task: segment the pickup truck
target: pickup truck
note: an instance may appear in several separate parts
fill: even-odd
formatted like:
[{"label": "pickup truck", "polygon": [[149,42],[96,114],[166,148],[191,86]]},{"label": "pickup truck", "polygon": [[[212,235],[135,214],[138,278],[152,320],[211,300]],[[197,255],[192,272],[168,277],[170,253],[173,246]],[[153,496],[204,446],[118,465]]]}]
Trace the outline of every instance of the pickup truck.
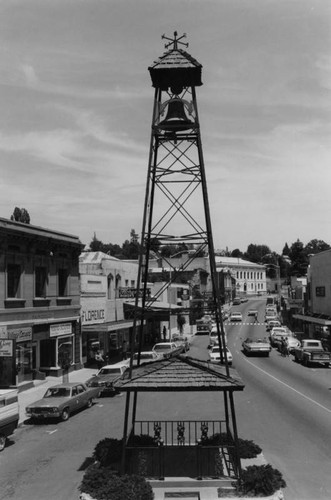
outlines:
[{"label": "pickup truck", "polygon": [[0,389],[0,452],[5,448],[6,442],[7,437],[13,434],[18,425],[19,419],[18,393],[17,389]]},{"label": "pickup truck", "polygon": [[320,340],[310,339],[303,339],[301,342],[300,347],[295,348],[293,354],[296,362],[301,362],[304,366],[308,366],[312,364],[323,364],[327,367],[329,367],[331,362],[331,353],[324,350],[322,344]]},{"label": "pickup truck", "polygon": [[170,357],[184,352],[184,349],[183,345],[178,345],[174,342],[162,342],[164,343],[159,343],[155,344],[152,350],[161,358],[168,358]]}]

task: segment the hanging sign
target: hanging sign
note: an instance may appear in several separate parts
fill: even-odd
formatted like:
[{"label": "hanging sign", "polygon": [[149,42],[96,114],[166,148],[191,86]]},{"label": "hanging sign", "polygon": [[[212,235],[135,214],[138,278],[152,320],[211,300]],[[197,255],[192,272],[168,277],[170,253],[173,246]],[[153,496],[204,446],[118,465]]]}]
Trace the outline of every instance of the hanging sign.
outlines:
[{"label": "hanging sign", "polygon": [[13,355],[14,350],[13,347],[13,340],[4,339],[0,339],[0,357],[12,357]]}]

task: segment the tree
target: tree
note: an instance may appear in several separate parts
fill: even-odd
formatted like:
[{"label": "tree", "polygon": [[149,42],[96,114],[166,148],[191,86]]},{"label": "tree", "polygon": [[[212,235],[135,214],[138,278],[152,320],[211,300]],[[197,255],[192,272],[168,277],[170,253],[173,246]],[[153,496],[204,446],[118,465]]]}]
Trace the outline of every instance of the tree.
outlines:
[{"label": "tree", "polygon": [[21,208],[15,207],[14,211],[10,218],[13,221],[22,222],[20,223],[30,224],[30,216],[28,212],[25,208]]},{"label": "tree", "polygon": [[287,242],[286,242],[284,247],[282,251],[282,255],[284,255],[289,256],[290,250],[289,246],[288,246]]},{"label": "tree", "polygon": [[96,234],[94,231],[94,235],[89,247],[90,249],[90,251],[95,252],[102,251],[103,245],[102,241],[98,240],[96,236]]},{"label": "tree", "polygon": [[308,264],[309,258],[308,260],[308,255],[306,251],[302,242],[298,238],[297,241],[291,245],[290,250],[289,256],[291,260],[290,274],[294,276],[305,276],[307,272]]},{"label": "tree", "polygon": [[262,245],[250,244],[247,249],[247,250],[244,254],[244,259],[248,260],[255,263],[259,263],[262,262],[263,256],[267,254],[270,254],[271,252],[270,248],[266,245]]},{"label": "tree", "polygon": [[307,253],[307,257],[310,254],[316,254],[326,250],[330,249],[330,245],[324,242],[323,240],[313,239],[305,246],[305,252]]},{"label": "tree", "polygon": [[241,258],[243,254],[242,253],[239,249],[234,249],[231,253],[231,257],[240,258]]}]

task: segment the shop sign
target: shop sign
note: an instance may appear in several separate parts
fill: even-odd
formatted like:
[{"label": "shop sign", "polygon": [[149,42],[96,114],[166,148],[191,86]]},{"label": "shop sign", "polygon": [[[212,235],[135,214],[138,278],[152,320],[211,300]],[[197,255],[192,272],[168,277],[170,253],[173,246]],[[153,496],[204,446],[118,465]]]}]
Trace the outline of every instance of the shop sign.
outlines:
[{"label": "shop sign", "polygon": [[18,327],[20,328],[16,328],[8,330],[8,338],[10,339],[14,339],[18,342],[22,342],[31,341],[32,339],[32,327]]},{"label": "shop sign", "polygon": [[60,324],[50,325],[50,337],[55,337],[64,335],[68,335],[72,334],[72,324],[70,323],[64,323]]},{"label": "shop sign", "polygon": [[[125,299],[136,298],[137,294],[138,294],[139,299],[143,297],[143,289],[136,290],[138,289],[136,288],[123,287],[119,288],[119,298]],[[151,292],[150,288],[146,289],[146,296],[150,298]]]},{"label": "shop sign", "polygon": [[0,342],[0,357],[12,357],[13,355],[13,340],[1,339]]},{"label": "shop sign", "polygon": [[82,319],[82,324],[93,323],[103,323],[105,319],[105,310],[103,309],[95,309],[91,310],[83,310],[81,315]]},{"label": "shop sign", "polygon": [[7,337],[7,326],[0,326],[0,339],[6,339]]}]

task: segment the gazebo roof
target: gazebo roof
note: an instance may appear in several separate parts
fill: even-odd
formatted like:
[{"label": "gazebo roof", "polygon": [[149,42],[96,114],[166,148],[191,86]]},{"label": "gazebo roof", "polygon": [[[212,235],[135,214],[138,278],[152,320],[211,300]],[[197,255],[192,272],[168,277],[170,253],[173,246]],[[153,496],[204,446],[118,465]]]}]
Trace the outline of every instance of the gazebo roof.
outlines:
[{"label": "gazebo roof", "polygon": [[199,392],[204,391],[240,391],[244,389],[244,385],[235,369],[230,368],[230,376],[227,376],[225,367],[219,364],[213,364],[207,361],[203,361],[183,355],[179,355],[165,359],[146,364],[141,365],[132,369],[132,375],[130,379],[130,370],[127,370],[123,379],[117,382],[116,385],[120,390],[128,392],[132,391],[147,392],[168,392],[195,391]]}]

